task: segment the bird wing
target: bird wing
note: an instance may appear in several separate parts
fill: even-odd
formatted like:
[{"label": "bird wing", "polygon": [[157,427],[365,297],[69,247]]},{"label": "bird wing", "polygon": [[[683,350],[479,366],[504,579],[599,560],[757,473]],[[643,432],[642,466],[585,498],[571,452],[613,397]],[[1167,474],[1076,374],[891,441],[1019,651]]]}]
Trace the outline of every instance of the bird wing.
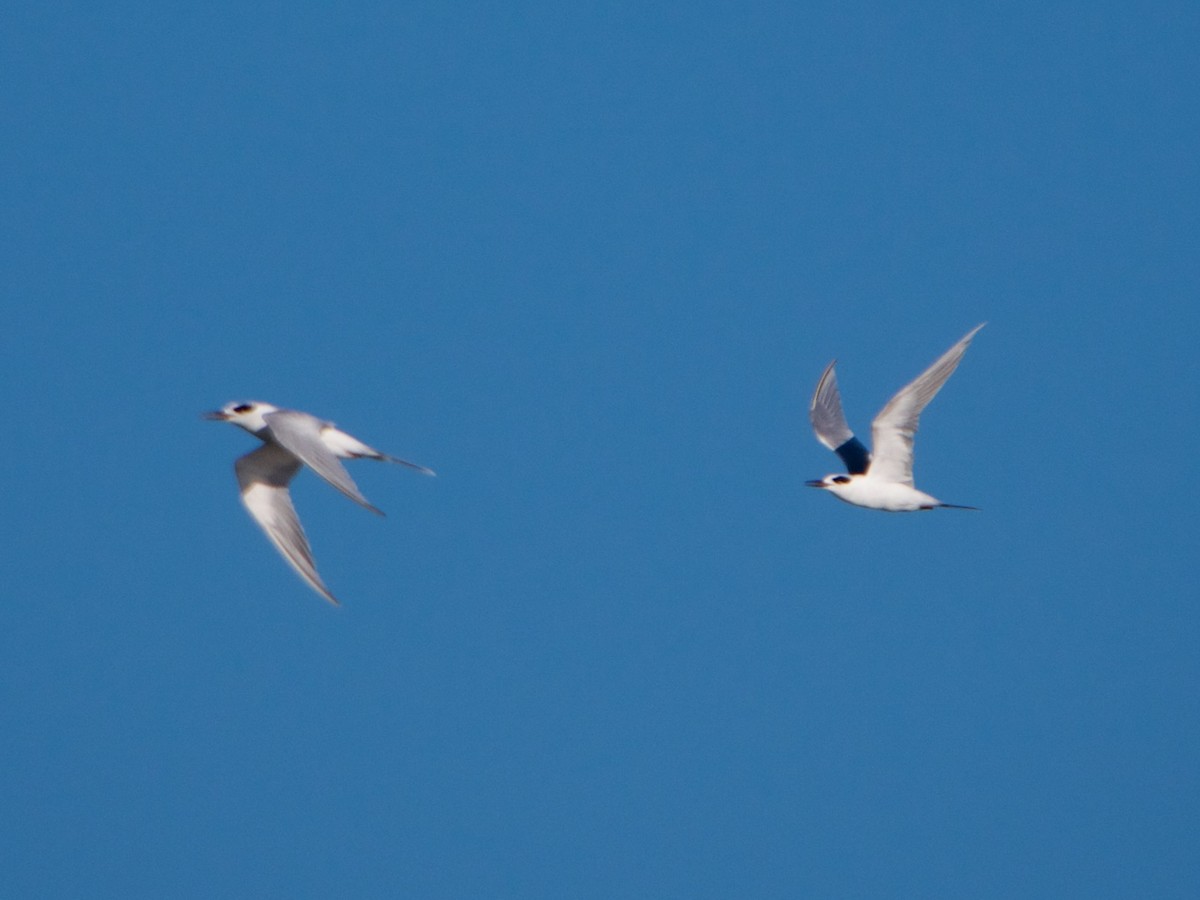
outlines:
[{"label": "bird wing", "polygon": [[870,454],[849,428],[843,412],[835,371],[836,359],[824,369],[810,404],[810,419],[817,438],[825,446],[839,455],[850,474],[860,474],[866,472],[870,462]]},{"label": "bird wing", "polygon": [[335,454],[323,441],[321,433],[326,423],[310,414],[293,410],[279,410],[263,416],[272,439],[312,469],[321,477],[348,497],[376,514],[383,515],[382,511],[367,501]]},{"label": "bird wing", "polygon": [[244,505],[284,558],[307,583],[332,604],[340,605],[318,575],[309,544],[290,498],[288,484],[301,467],[301,461],[281,446],[266,443],[258,449],[236,460],[235,469]]},{"label": "bird wing", "polygon": [[973,337],[987,323],[983,323],[970,331],[918,377],[899,391],[885,406],[872,422],[872,460],[868,475],[885,481],[912,486],[913,439],[919,425],[920,414],[956,369]]}]

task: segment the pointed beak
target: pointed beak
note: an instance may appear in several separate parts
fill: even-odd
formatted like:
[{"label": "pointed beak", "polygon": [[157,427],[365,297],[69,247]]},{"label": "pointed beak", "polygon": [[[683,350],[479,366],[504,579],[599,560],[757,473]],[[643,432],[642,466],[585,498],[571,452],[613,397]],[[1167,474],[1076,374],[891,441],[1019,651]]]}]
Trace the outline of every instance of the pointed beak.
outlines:
[{"label": "pointed beak", "polygon": [[209,411],[201,414],[202,419],[213,421],[227,421],[229,418],[228,414],[222,411]]},{"label": "pointed beak", "polygon": [[805,483],[806,486],[817,488],[822,488],[826,487],[825,483],[821,480],[807,480]]}]

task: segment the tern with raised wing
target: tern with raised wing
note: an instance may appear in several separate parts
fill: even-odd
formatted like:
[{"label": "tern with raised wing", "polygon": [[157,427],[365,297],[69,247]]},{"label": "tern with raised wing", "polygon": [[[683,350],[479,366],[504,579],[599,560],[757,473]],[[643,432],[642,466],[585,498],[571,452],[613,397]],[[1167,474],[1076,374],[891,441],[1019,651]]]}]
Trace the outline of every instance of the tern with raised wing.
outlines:
[{"label": "tern with raised wing", "polygon": [[835,371],[836,359],[827,366],[819,381],[810,405],[810,417],[817,440],[840,457],[848,471],[805,482],[808,486],[825,489],[839,499],[856,506],[894,512],[924,510],[938,508],[973,509],[977,508],[945,503],[915,488],[913,481],[913,442],[921,413],[956,369],[972,339],[985,323],[971,330],[918,377],[899,391],[885,406],[872,422],[872,449],[870,453],[848,427],[843,411]]},{"label": "tern with raised wing", "polygon": [[337,428],[331,423],[304,412],[276,407],[268,403],[254,401],[229,403],[220,410],[203,414],[206,419],[233,423],[263,441],[262,446],[235,461],[235,470],[244,505],[284,558],[313,589],[332,604],[340,604],[318,575],[310,547],[291,500],[288,487],[295,475],[305,464],[343,494],[379,516],[384,514],[362,495],[340,460],[366,458],[400,464],[427,475],[436,474],[426,467],[382,453]]}]

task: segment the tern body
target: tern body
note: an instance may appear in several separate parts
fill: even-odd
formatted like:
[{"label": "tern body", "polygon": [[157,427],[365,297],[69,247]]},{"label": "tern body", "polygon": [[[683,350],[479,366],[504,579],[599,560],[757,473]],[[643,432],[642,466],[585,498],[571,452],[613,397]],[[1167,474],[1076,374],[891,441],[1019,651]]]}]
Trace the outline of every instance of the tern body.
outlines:
[{"label": "tern body", "polygon": [[839,499],[856,506],[894,512],[944,508],[975,509],[945,503],[915,488],[912,475],[913,439],[919,425],[920,414],[954,372],[975,334],[982,328],[981,324],[968,333],[919,376],[899,391],[885,406],[872,422],[872,452],[856,438],[846,423],[835,373],[836,359],[827,366],[819,381],[810,405],[810,417],[817,439],[841,458],[847,469],[847,474],[832,474],[805,484],[827,490]]},{"label": "tern body", "polygon": [[380,452],[335,427],[332,423],[301,411],[278,408],[268,403],[255,401],[228,404],[220,410],[205,414],[205,418],[235,424],[259,438],[264,445],[235,461],[235,470],[244,505],[284,558],[313,589],[332,604],[339,604],[318,574],[310,547],[291,500],[288,487],[295,475],[305,464],[343,494],[376,514],[383,515],[382,511],[369,503],[356,486],[339,459],[367,458],[401,464],[428,475],[435,474],[430,469]]}]

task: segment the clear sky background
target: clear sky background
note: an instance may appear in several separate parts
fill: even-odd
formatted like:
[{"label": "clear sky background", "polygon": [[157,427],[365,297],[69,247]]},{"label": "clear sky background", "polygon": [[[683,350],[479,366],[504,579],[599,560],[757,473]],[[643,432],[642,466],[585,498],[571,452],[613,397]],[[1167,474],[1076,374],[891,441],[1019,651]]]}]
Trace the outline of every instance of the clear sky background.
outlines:
[{"label": "clear sky background", "polygon": [[[0,523],[0,884],[6,897],[414,897],[418,898],[1193,897],[1200,893],[1196,467],[1200,308],[1200,8],[1194,3],[651,3],[438,3],[10,4],[0,13],[2,500]],[[345,606],[329,607],[285,566],[239,505],[231,464],[256,441],[198,413],[246,397],[313,411],[382,449],[435,467],[437,480],[362,461],[352,474],[388,518],[374,518],[305,472],[293,490],[324,577]],[[978,322],[989,322],[924,418],[915,461],[918,487],[984,511],[889,515],[852,508],[802,485],[839,467],[809,430],[806,405],[821,370],[836,355],[849,419],[861,435],[890,395]]]}]

